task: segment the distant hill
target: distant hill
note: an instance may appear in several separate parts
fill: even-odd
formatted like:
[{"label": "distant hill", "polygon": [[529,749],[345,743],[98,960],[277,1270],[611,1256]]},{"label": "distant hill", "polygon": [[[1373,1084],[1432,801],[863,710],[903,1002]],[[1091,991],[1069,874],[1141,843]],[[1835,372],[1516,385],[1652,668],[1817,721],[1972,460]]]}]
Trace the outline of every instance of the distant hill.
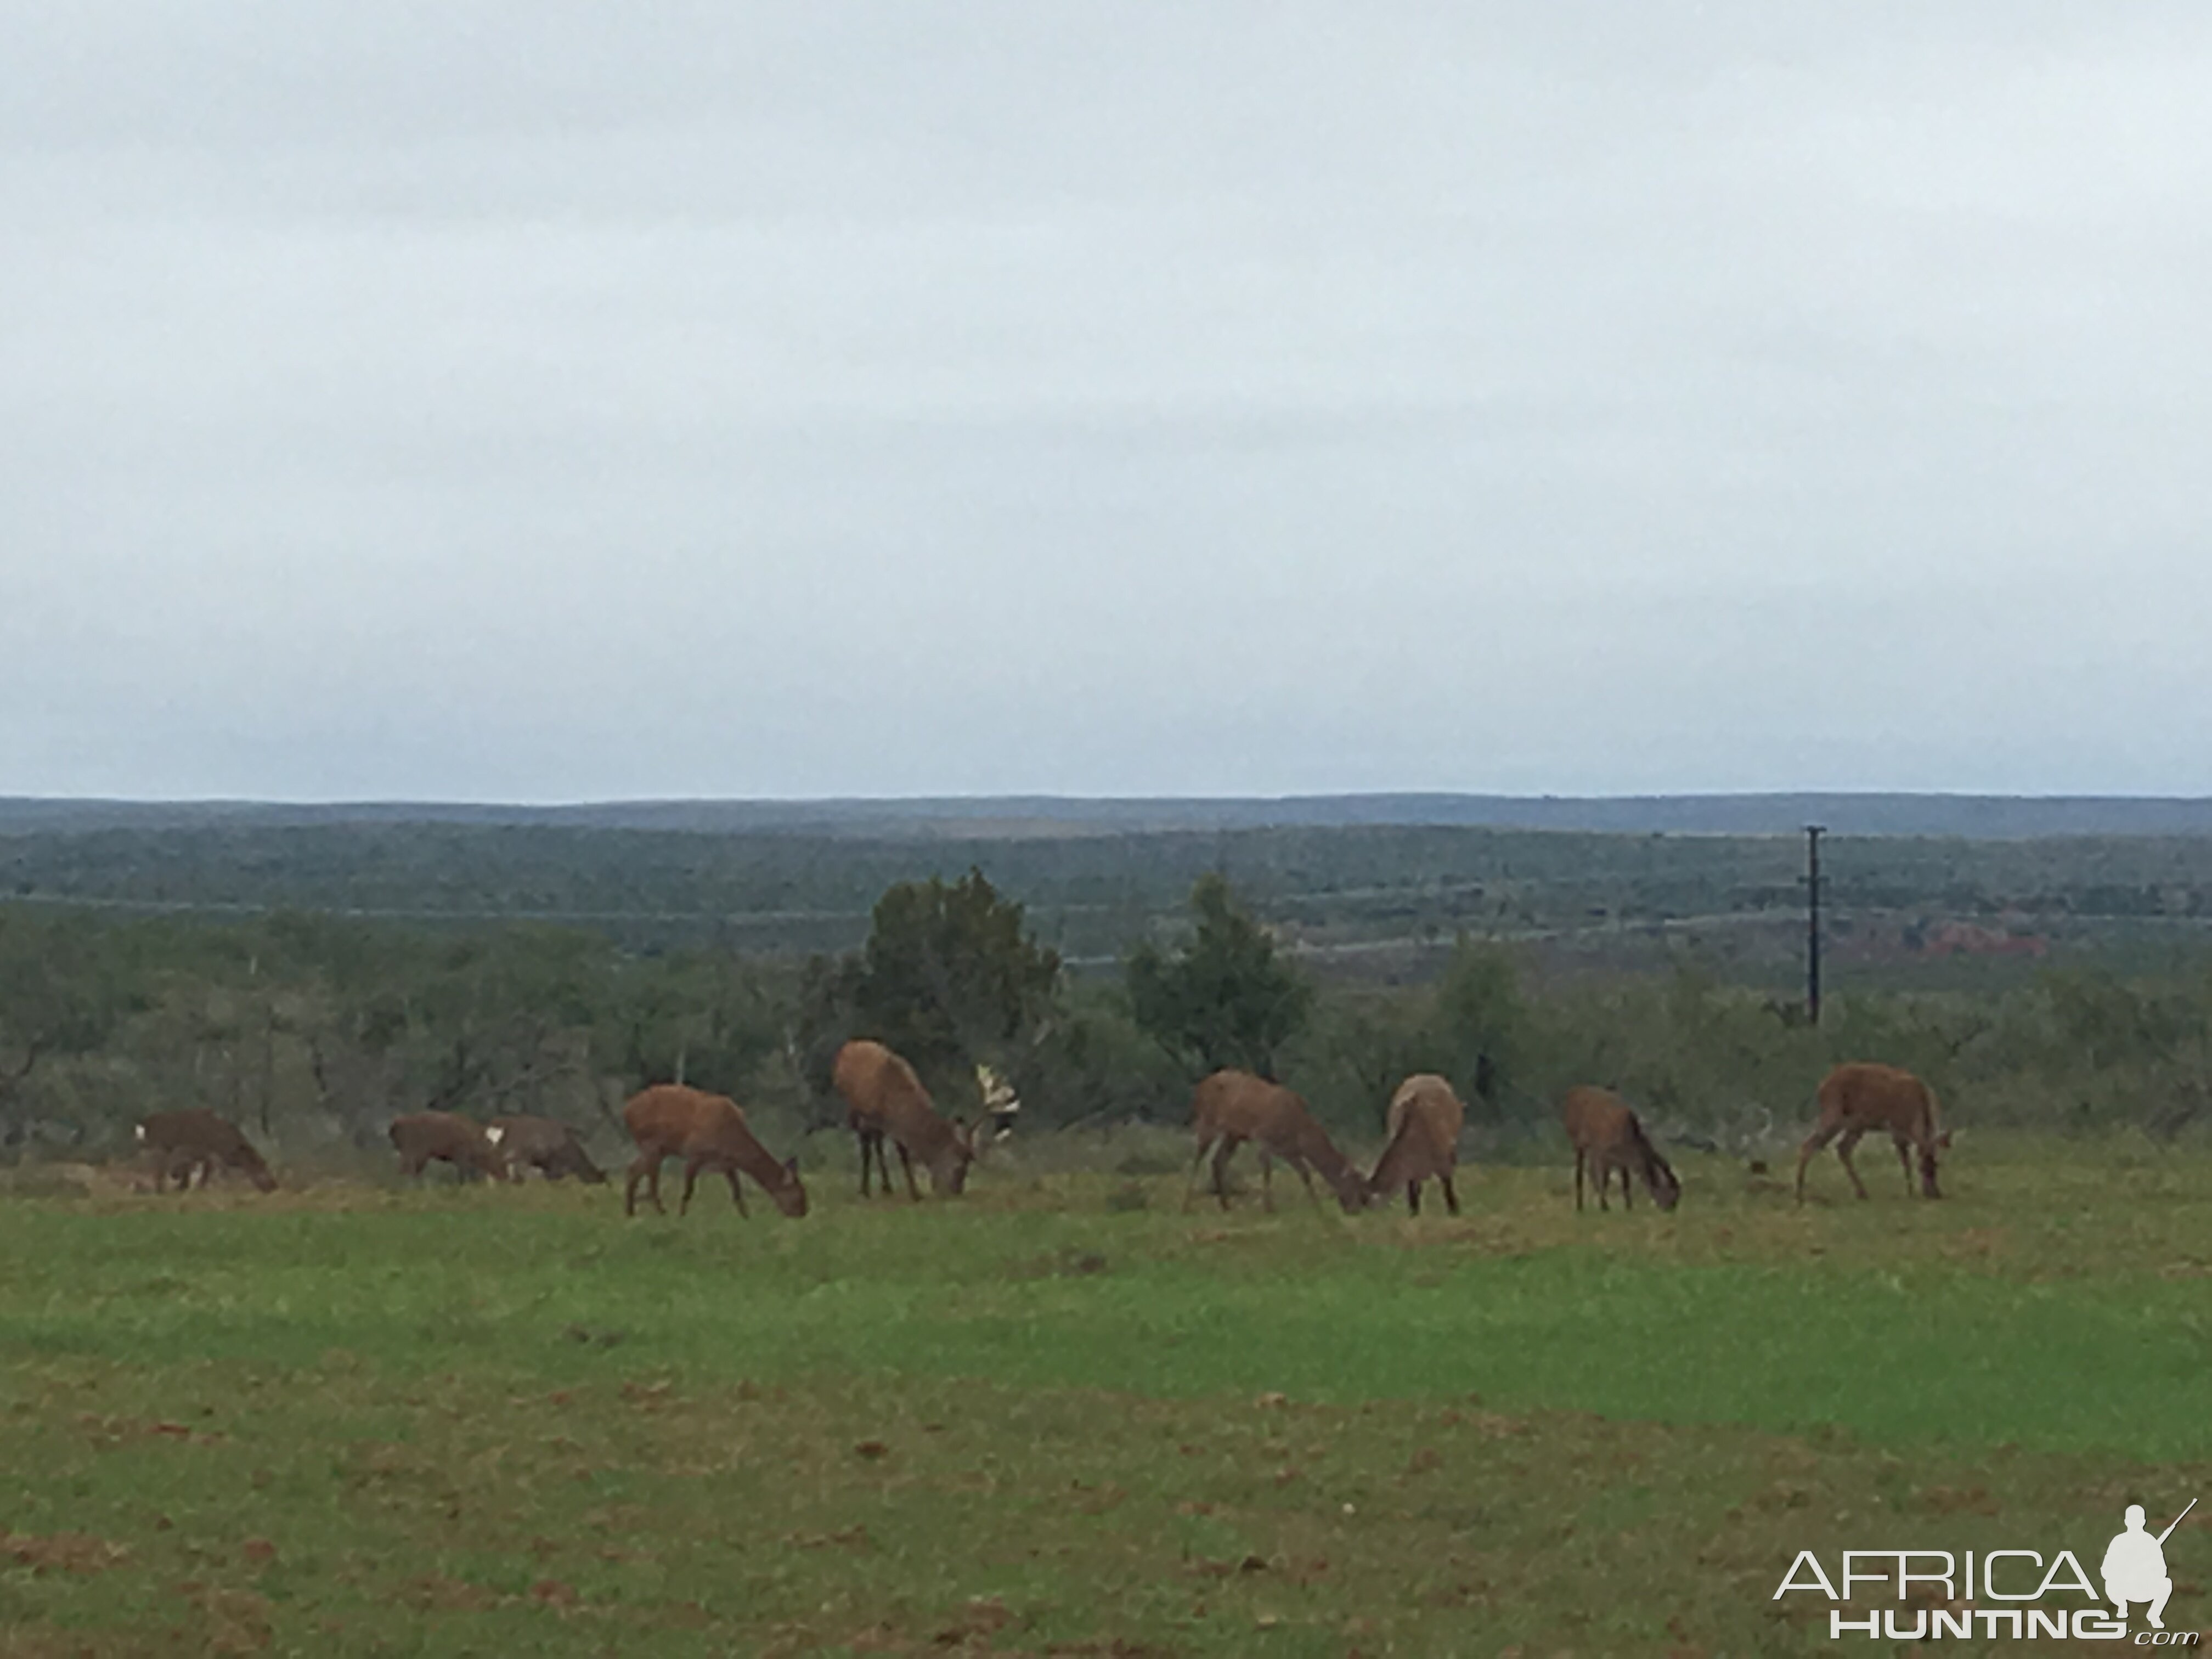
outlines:
[{"label": "distant hill", "polygon": [[172,802],[0,798],[0,835],[222,828],[260,829],[362,824],[444,824],[645,830],[711,834],[784,833],[895,840],[1060,838],[1157,831],[1370,826],[1446,826],[1609,833],[1756,836],[1792,834],[1815,822],[1840,835],[2015,839],[2081,836],[2212,836],[2212,799],[1809,793],[1597,797],[1539,797],[1425,793],[1201,799],[1011,796],[890,799],[629,801],[555,806],[453,803],[368,802],[297,805],[244,801]]}]

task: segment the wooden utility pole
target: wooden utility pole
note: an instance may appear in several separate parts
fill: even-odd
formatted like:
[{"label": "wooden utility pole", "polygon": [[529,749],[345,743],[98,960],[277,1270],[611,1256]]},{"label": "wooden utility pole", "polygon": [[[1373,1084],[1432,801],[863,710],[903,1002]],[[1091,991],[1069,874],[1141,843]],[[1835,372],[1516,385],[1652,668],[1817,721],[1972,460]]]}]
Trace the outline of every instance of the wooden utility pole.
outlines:
[{"label": "wooden utility pole", "polygon": [[1808,1024],[1818,1024],[1820,1012],[1820,896],[1822,882],[1820,863],[1820,838],[1824,832],[1824,826],[1807,825],[1808,866],[1806,881],[1808,896],[1807,1012]]}]

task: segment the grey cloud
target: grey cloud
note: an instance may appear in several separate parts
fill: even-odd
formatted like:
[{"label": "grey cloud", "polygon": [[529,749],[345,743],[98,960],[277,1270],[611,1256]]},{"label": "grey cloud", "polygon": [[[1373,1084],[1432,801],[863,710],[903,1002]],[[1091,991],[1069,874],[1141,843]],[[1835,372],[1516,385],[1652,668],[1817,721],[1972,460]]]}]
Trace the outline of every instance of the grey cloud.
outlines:
[{"label": "grey cloud", "polygon": [[0,792],[451,796],[1876,787],[2211,792],[2203,656],[2212,334],[2197,291],[2212,233],[2211,21],[2188,7],[1652,7],[161,6],[112,0],[26,18],[0,76]]}]

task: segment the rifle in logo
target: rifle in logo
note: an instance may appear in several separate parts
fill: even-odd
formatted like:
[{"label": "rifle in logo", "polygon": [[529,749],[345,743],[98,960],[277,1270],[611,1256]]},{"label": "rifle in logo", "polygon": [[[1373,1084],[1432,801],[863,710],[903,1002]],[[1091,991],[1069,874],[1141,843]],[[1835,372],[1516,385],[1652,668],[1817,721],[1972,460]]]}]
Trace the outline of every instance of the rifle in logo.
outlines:
[{"label": "rifle in logo", "polygon": [[2173,1522],[2158,1535],[2158,1542],[2162,1546],[2165,1540],[2179,1525],[2194,1506],[2197,1500],[2192,1498],[2178,1516]]}]

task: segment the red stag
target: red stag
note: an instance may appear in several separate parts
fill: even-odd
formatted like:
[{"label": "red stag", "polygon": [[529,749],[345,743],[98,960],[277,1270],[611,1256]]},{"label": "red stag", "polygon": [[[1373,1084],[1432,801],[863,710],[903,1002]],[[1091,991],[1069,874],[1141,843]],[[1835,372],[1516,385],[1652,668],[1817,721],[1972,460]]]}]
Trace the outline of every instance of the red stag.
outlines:
[{"label": "red stag", "polygon": [[1912,1188],[1912,1152],[1917,1151],[1922,1195],[1937,1199],[1937,1152],[1951,1145],[1948,1131],[1939,1131],[1936,1097],[1928,1085],[1909,1072],[1883,1064],[1858,1062],[1839,1065],[1830,1073],[1818,1089],[1819,1121],[1802,1147],[1796,1177],[1796,1197],[1802,1202],[1807,1167],[1816,1153],[1840,1135],[1836,1152],[1861,1200],[1869,1196],[1850,1157],[1860,1138],[1871,1132],[1887,1131],[1899,1152],[1909,1195]]},{"label": "red stag", "polygon": [[640,1151],[629,1170],[625,1189],[625,1215],[634,1215],[639,1183],[646,1182],[648,1199],[657,1211],[665,1212],[659,1195],[659,1171],[664,1160],[676,1155],[686,1160],[678,1215],[687,1212],[699,1173],[712,1169],[726,1176],[738,1213],[747,1215],[739,1179],[741,1172],[760,1183],[785,1217],[804,1217],[809,1206],[795,1158],[780,1164],[750,1132],[742,1109],[728,1098],[679,1085],[659,1085],[643,1089],[623,1107],[623,1121]]},{"label": "red stag", "polygon": [[861,1196],[869,1197],[871,1162],[881,1171],[882,1190],[888,1196],[891,1189],[884,1145],[887,1139],[898,1150],[910,1195],[918,1201],[920,1194],[913,1168],[916,1158],[928,1170],[935,1192],[957,1195],[962,1192],[976,1151],[974,1130],[969,1124],[941,1116],[909,1063],[878,1042],[862,1039],[848,1042],[839,1049],[833,1068],[833,1086],[848,1105],[848,1122],[859,1141],[861,1160]]},{"label": "red stag", "polygon": [[1289,1089],[1242,1070],[1223,1069],[1201,1080],[1193,1094],[1193,1122],[1197,1145],[1183,1206],[1187,1211],[1196,1191],[1200,1166],[1212,1149],[1214,1190],[1223,1209],[1229,1207],[1224,1170],[1236,1149],[1248,1139],[1259,1144],[1264,1206],[1272,1211],[1272,1165],[1277,1157],[1297,1171],[1310,1194],[1319,1203],[1311,1177],[1318,1170],[1347,1213],[1364,1207],[1370,1197],[1369,1184],[1333,1143],[1301,1097]]},{"label": "red stag", "polygon": [[1671,1211],[1679,1200],[1681,1186],[1671,1168],[1651,1144],[1635,1113],[1616,1095],[1600,1087],[1581,1086],[1570,1090],[1562,1101],[1561,1115],[1576,1154],[1576,1199],[1577,1210],[1583,1207],[1585,1169],[1595,1177],[1601,1211],[1609,1207],[1606,1199],[1612,1175],[1619,1171],[1626,1206],[1632,1207],[1631,1172],[1642,1177],[1651,1197],[1662,1211]]}]

